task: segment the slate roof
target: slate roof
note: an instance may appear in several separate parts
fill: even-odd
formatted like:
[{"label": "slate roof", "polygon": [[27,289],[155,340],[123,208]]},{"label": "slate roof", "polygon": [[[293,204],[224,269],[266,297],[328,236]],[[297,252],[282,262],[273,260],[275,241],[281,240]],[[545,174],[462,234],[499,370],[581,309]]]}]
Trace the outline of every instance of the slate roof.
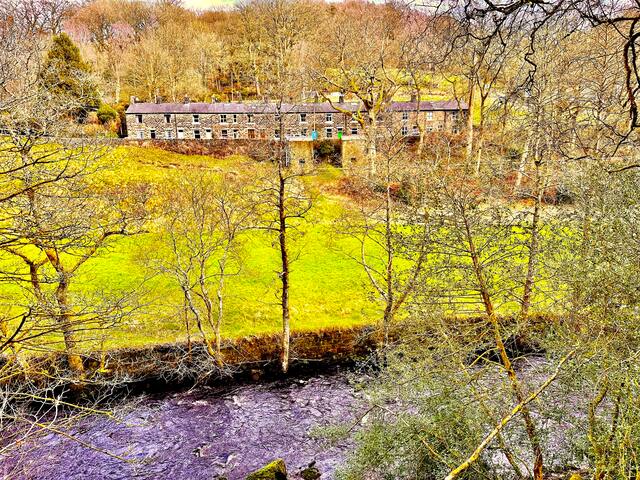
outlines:
[{"label": "slate roof", "polygon": [[[217,114],[276,113],[276,105],[272,103],[196,103],[133,103],[126,110],[127,114]],[[340,111],[328,102],[313,102],[315,103],[282,104],[282,113],[336,113]],[[453,100],[446,100],[442,101],[420,101],[420,111],[456,111],[460,109],[468,110],[466,103]],[[391,111],[415,111],[417,102],[391,102],[390,107]],[[336,105],[342,110],[353,112],[358,110],[359,104],[355,102],[344,102]]]}]

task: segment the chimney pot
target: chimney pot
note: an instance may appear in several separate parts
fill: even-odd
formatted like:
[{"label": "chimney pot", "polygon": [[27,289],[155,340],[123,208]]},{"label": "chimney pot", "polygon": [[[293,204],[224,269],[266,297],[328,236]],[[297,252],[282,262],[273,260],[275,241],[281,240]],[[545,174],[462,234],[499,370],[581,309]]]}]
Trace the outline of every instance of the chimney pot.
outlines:
[{"label": "chimney pot", "polygon": [[411,96],[411,102],[414,103],[417,101],[417,97],[416,93],[412,93]]},{"label": "chimney pot", "polygon": [[185,95],[184,98],[184,104],[188,104],[190,103],[190,99],[189,96]]}]

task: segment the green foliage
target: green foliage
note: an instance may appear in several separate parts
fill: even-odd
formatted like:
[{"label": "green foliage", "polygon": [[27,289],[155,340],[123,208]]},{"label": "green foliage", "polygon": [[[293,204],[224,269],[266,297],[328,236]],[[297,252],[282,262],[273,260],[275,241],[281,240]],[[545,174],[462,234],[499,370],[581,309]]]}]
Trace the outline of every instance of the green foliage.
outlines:
[{"label": "green foliage", "polygon": [[79,50],[67,34],[62,33],[53,37],[51,46],[48,52],[41,72],[41,76],[44,86],[54,95],[60,97],[68,102],[66,109],[70,114],[82,120],[86,117],[87,112],[98,108],[100,104],[100,97],[95,84],[91,76],[91,68],[81,57]]},{"label": "green foliage", "polygon": [[96,112],[98,120],[104,125],[114,121],[119,117],[118,112],[113,107],[106,103],[102,103]]}]

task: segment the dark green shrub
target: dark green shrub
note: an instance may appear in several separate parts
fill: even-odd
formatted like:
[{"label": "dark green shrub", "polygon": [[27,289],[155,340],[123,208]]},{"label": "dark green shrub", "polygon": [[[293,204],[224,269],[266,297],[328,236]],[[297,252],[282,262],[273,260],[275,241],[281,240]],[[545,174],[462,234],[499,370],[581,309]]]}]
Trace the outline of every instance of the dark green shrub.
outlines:
[{"label": "dark green shrub", "polygon": [[98,109],[96,113],[97,113],[97,117],[101,124],[106,124],[110,123],[114,121],[118,118],[118,113],[113,107],[106,103],[102,103]]}]

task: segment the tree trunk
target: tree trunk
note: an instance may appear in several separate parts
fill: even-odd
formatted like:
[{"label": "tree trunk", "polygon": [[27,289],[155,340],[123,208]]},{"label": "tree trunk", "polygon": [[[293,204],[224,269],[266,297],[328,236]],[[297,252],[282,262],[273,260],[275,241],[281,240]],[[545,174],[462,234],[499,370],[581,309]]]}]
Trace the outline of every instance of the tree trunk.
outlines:
[{"label": "tree trunk", "polygon": [[511,388],[517,400],[522,405],[522,414],[527,434],[532,448],[534,459],[534,480],[543,480],[543,454],[536,427],[526,402],[526,398],[518,377],[510,359],[502,338],[500,327],[487,284],[484,277],[484,273],[466,215],[463,210],[462,214],[465,230],[465,236],[478,286],[485,309],[486,314],[492,326],[496,345],[501,361],[510,381]]},{"label": "tree trunk", "polygon": [[540,176],[540,160],[536,159],[535,164],[536,184],[535,201],[531,229],[531,234],[529,244],[529,255],[526,275],[524,284],[521,308],[521,316],[523,319],[528,316],[536,273],[538,260],[539,246],[539,227],[542,203],[542,198],[544,190]]},{"label": "tree trunk", "polygon": [[386,280],[386,304],[383,319],[383,349],[388,348],[390,323],[393,321],[394,303],[394,284],[393,265],[394,261],[392,232],[391,209],[391,202],[390,179],[387,174],[387,183],[385,205],[385,247],[387,251]]},{"label": "tree trunk", "polygon": [[466,129],[467,136],[466,153],[466,158],[470,163],[473,157],[474,145],[473,113],[474,109],[473,105],[475,94],[475,72],[475,54],[474,56],[474,69],[470,76],[469,81],[468,110],[467,122]]},{"label": "tree trunk", "polygon": [[483,146],[484,140],[484,127],[485,117],[484,113],[485,107],[486,97],[481,91],[480,96],[480,106],[479,108],[480,120],[477,138],[476,143],[476,163],[475,172],[478,176],[480,173],[482,161]]},{"label": "tree trunk", "polygon": [[216,293],[218,302],[218,308],[217,317],[215,325],[216,347],[216,353],[219,365],[223,365],[221,349],[221,328],[223,316],[223,292],[224,288],[227,254],[227,249],[225,249],[224,254],[219,264],[220,266],[220,276],[217,291]]},{"label": "tree trunk", "polygon": [[514,185],[514,192],[516,192],[520,189],[526,170],[526,165],[528,161],[530,153],[531,136],[529,136],[525,144],[522,154],[520,158],[520,163],[518,169],[517,174]]},{"label": "tree trunk", "polygon": [[62,331],[64,340],[68,364],[71,370],[75,373],[81,376],[85,373],[82,359],[77,352],[77,341],[73,327],[73,323],[71,311],[68,301],[68,290],[69,286],[68,277],[66,273],[62,271],[57,271],[61,278],[55,292],[55,296],[58,309],[57,321]]},{"label": "tree trunk", "polygon": [[289,260],[287,246],[287,232],[286,207],[285,203],[286,197],[286,180],[283,174],[283,159],[280,157],[278,166],[279,180],[279,195],[278,199],[279,221],[279,240],[282,270],[280,276],[282,284],[282,296],[281,300],[282,312],[282,341],[281,364],[283,373],[287,373],[289,366],[290,332],[289,282]]},{"label": "tree trunk", "polygon": [[367,130],[367,156],[369,163],[369,172],[371,176],[375,176],[377,169],[377,120],[375,114],[369,113],[369,124]]}]

